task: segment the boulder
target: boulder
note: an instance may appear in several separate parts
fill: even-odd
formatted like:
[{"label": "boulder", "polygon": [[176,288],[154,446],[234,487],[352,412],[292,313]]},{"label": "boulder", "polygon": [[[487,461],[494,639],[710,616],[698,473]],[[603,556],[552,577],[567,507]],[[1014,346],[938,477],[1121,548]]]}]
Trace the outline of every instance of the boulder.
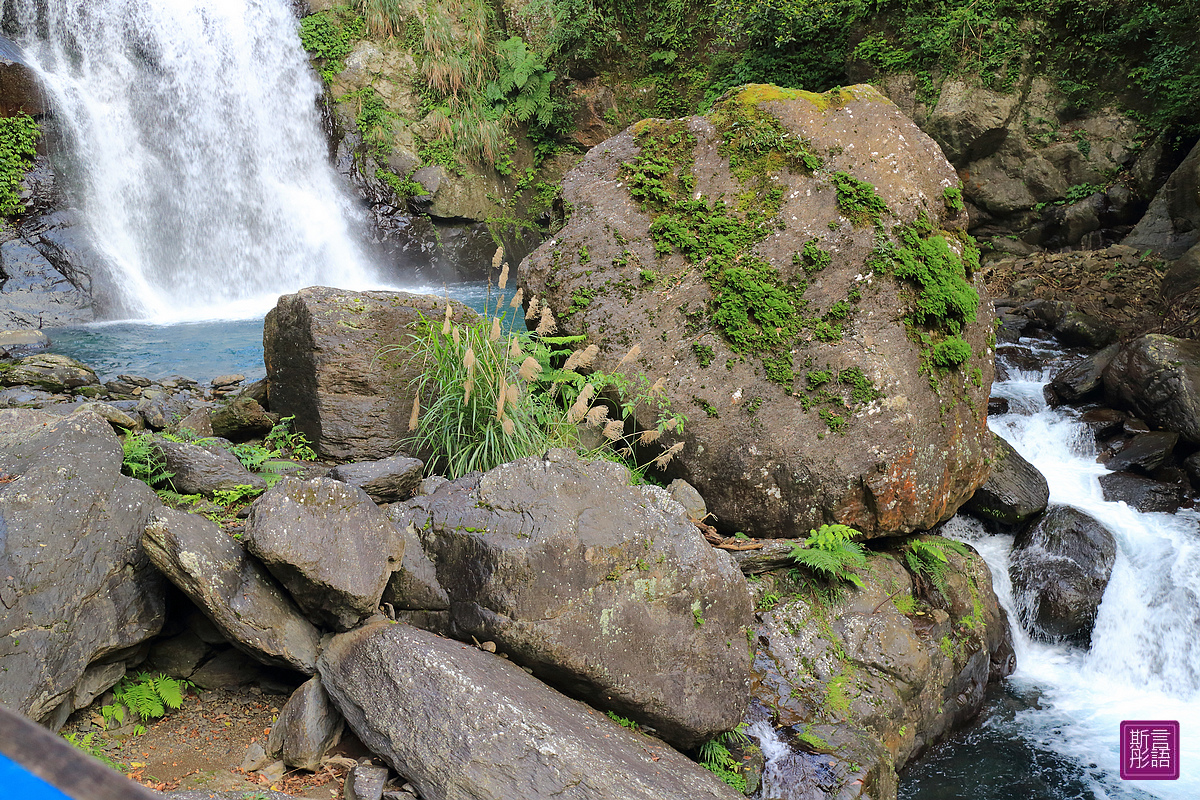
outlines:
[{"label": "boulder", "polygon": [[361,488],[377,503],[389,503],[405,500],[412,496],[419,486],[424,472],[424,463],[418,459],[397,455],[383,460],[338,465],[330,471],[330,478]]},{"label": "boulder", "polygon": [[553,450],[544,458],[522,458],[478,476],[464,478],[410,503],[415,526],[449,596],[455,625],[461,632],[489,641],[548,682],[597,706],[653,727],[660,737],[680,747],[692,747],[738,724],[748,699],[747,674],[749,663],[743,630],[752,618],[744,578],[728,554],[712,548],[664,489],[630,486],[626,468],[606,461],[586,462],[568,450]]},{"label": "boulder", "polygon": [[394,610],[433,611],[444,611],[450,608],[449,596],[439,582],[435,566],[425,554],[415,526],[409,518],[408,510],[401,506],[395,506],[388,514],[405,543],[402,560],[398,568],[393,571],[382,596],[381,603],[391,604]]},{"label": "boulder", "polygon": [[994,529],[1013,532],[1021,528],[1047,508],[1049,491],[1045,477],[1001,437],[993,434],[995,442],[991,475],[962,508]]},{"label": "boulder", "polygon": [[265,752],[271,759],[280,758],[291,768],[315,771],[325,753],[339,741],[343,727],[343,719],[322,686],[320,676],[315,676],[296,689],[283,707],[271,729]]},{"label": "boulder", "polygon": [[390,773],[386,768],[373,765],[360,763],[353,768],[348,776],[344,785],[343,794],[344,800],[382,800],[384,788]]},{"label": "boulder", "polygon": [[901,545],[886,553],[870,554],[869,569],[861,571],[863,588],[844,587],[831,602],[789,591],[789,566],[767,574],[751,586],[761,613],[753,630],[755,702],[771,710],[772,723],[804,735],[803,746],[837,762],[827,773],[842,777],[837,786],[802,797],[856,797],[860,785],[872,786],[871,797],[895,797],[898,769],[975,717],[982,708],[986,684],[1012,673],[1015,664],[1008,621],[992,590],[991,574],[982,558],[972,551],[963,556],[949,550],[942,574],[945,595],[925,577],[918,582],[906,568]]},{"label": "boulder", "polygon": [[1144,215],[1123,243],[1139,250],[1150,249],[1166,258],[1179,258],[1200,241],[1200,143],[1198,143],[1158,191]]},{"label": "boulder", "polygon": [[1200,244],[1192,247],[1170,266],[1163,278],[1160,291],[1166,301],[1171,301],[1200,287]]},{"label": "boulder", "polygon": [[1084,412],[1080,417],[1080,421],[1090,429],[1098,440],[1106,439],[1122,431],[1127,418],[1125,413],[1115,409],[1105,408],[1094,408]]},{"label": "boulder", "polygon": [[1123,471],[1135,468],[1148,472],[1154,471],[1170,457],[1178,440],[1178,434],[1168,431],[1156,431],[1136,435],[1119,451],[1104,462],[1109,469],[1115,471]]},{"label": "boulder", "polygon": [[99,381],[93,369],[75,360],[63,355],[48,353],[41,353],[21,358],[12,364],[0,366],[0,386],[27,386],[39,388],[51,392],[68,392],[81,387],[98,385]]},{"label": "boulder", "polygon": [[[410,364],[402,349],[426,318],[441,318],[447,301],[435,297],[397,292],[352,292],[322,287],[312,287],[281,297],[264,322],[264,348],[270,408],[283,416],[294,415],[296,429],[304,433],[323,457],[340,460],[383,459],[395,454],[398,442],[406,435],[413,397],[408,385],[420,372],[420,365]],[[457,322],[474,316],[470,310],[453,301]]]},{"label": "boulder", "polygon": [[8,117],[23,113],[33,116],[43,115],[48,110],[45,101],[47,95],[35,70],[28,65],[21,50],[15,43],[0,35],[0,117]]},{"label": "boulder", "polygon": [[1159,512],[1172,513],[1178,509],[1182,502],[1182,489],[1180,485],[1164,482],[1128,472],[1113,472],[1100,476],[1099,481],[1104,499],[1113,502],[1124,502],[1141,512]]},{"label": "boulder", "polygon": [[190,436],[202,438],[215,436],[212,425],[210,408],[200,407],[194,409],[184,417],[173,427],[177,433],[187,432]]},{"label": "boulder", "polygon": [[527,800],[531,797],[554,797],[566,800],[695,800],[712,797],[733,799],[741,796],[693,762],[655,740],[621,728],[605,716],[550,689],[512,663],[472,647],[400,624],[380,623],[336,636],[322,654],[318,665],[323,684],[359,739],[411,782],[424,800],[466,800],[485,797],[494,800]]},{"label": "boulder", "polygon": [[1113,325],[1097,317],[1075,309],[1071,309],[1065,313],[1053,329],[1054,337],[1065,346],[1097,349],[1106,347],[1118,339],[1118,331]]},{"label": "boulder", "polygon": [[1101,350],[1075,362],[1055,373],[1044,390],[1045,398],[1052,408],[1063,404],[1080,402],[1099,393],[1103,388],[1103,374],[1117,352],[1118,345],[1110,345]]},{"label": "boulder", "polygon": [[935,107],[925,124],[925,130],[938,142],[949,161],[957,167],[990,155],[995,152],[1008,136],[1009,128],[1008,123],[1020,101],[1017,94],[996,92],[958,80],[950,80],[943,84]]},{"label": "boulder", "polygon": [[241,440],[266,435],[279,420],[279,415],[266,412],[252,397],[239,395],[228,403],[210,412],[210,423],[213,435],[234,440]]},{"label": "boulder", "polygon": [[201,494],[211,498],[215,491],[233,489],[239,486],[248,486],[263,492],[267,487],[265,480],[249,471],[232,453],[218,446],[206,448],[194,444],[173,441],[157,436],[151,440],[151,446],[162,460],[166,471],[172,473],[170,482],[175,491],[184,494]]},{"label": "boulder", "polygon": [[258,679],[261,674],[260,665],[238,649],[228,647],[219,651],[199,666],[190,676],[190,680],[200,687],[207,689],[230,689],[246,685]]},{"label": "boulder", "polygon": [[260,563],[247,553],[241,544],[205,518],[169,509],[160,509],[151,519],[142,536],[142,544],[154,565],[206,613],[219,630],[232,644],[265,664],[290,668],[308,674],[314,673],[319,637],[317,629],[308,621]]},{"label": "boulder", "polygon": [[1116,554],[1116,546],[1111,533],[1098,521],[1071,507],[1057,506],[1050,509],[1038,523],[1016,538],[1009,568],[1022,625],[1032,634],[1041,638],[1068,641],[1085,647],[1089,644],[1095,617],[1109,579]]},{"label": "boulder", "polygon": [[1157,428],[1177,432],[1185,441],[1200,445],[1200,341],[1180,339],[1158,334],[1149,334],[1122,346],[1103,373],[1105,396],[1108,403],[1130,410]]},{"label": "boulder", "polygon": [[[157,635],[164,622],[164,582],[142,551],[139,538],[149,516],[160,503],[147,485],[120,474],[123,448],[107,422],[88,412],[63,417],[35,410],[0,410],[0,674],[0,704],[36,719],[50,718],[61,704],[67,713],[74,709],[73,693],[82,697],[95,691],[81,685],[87,668],[98,660],[119,661],[123,652]],[[110,664],[105,669],[124,669]]]},{"label": "boulder", "polygon": [[14,358],[44,351],[48,349],[51,343],[49,337],[39,330],[27,329],[12,329],[6,330],[0,329],[0,358]]},{"label": "boulder", "polygon": [[151,647],[147,660],[147,668],[177,678],[189,678],[209,655],[213,648],[190,629],[186,629],[181,633],[173,637],[156,640]]},{"label": "boulder", "polygon": [[307,616],[318,624],[346,630],[376,611],[388,579],[403,557],[404,542],[385,515],[361,489],[325,477],[305,481],[287,477],[253,504],[244,537],[247,550],[256,555],[287,589]]},{"label": "boulder", "polygon": [[123,433],[140,429],[144,427],[142,420],[134,417],[111,404],[100,402],[89,402],[81,404],[76,408],[78,412],[88,411],[94,413],[109,422],[113,428]]},{"label": "boulder", "polygon": [[[639,429],[661,429],[661,405],[688,418],[683,432],[663,434],[661,447],[682,446],[666,471],[697,488],[720,529],[783,538],[828,522],[844,522],[871,536],[929,528],[952,515],[987,478],[991,439],[984,414],[993,371],[991,307],[974,272],[978,254],[960,235],[968,220],[953,202],[959,178],[933,142],[873,88],[859,85],[819,95],[752,84],[726,96],[706,117],[643,122],[596,147],[564,178],[563,197],[573,210],[567,225],[520,264],[525,296],[551,308],[563,333],[584,336],[599,349],[594,368],[655,389],[654,402],[636,404],[632,423]],[[937,280],[945,290],[928,317],[912,303]],[[874,217],[888,236],[896,269],[879,264]],[[923,346],[906,330],[906,316],[931,339]],[[956,328],[964,338],[945,339]]]},{"label": "boulder", "polygon": [[136,404],[136,410],[144,421],[146,426],[153,430],[164,430],[171,426],[188,414],[188,398],[183,394],[170,391],[161,387],[152,387],[143,390]]}]

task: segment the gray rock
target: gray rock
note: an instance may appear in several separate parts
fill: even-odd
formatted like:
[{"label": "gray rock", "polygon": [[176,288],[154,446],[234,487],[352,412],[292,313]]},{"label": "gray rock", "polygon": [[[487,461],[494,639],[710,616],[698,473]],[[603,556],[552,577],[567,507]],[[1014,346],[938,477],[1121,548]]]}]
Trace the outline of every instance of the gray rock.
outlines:
[{"label": "gray rock", "polygon": [[1159,512],[1172,513],[1180,507],[1182,500],[1182,490],[1179,485],[1163,482],[1127,472],[1114,472],[1099,476],[1099,480],[1104,499],[1113,502],[1124,502],[1141,512]]},{"label": "gray rock", "polygon": [[993,528],[1009,532],[1018,530],[1047,508],[1049,496],[1048,486],[1044,476],[1015,450],[1000,436],[993,434],[995,441],[992,470],[988,479],[964,506],[963,510],[975,516]]},{"label": "gray rock", "polygon": [[265,491],[268,485],[264,479],[248,471],[234,455],[221,447],[206,448],[190,443],[170,441],[161,437],[154,437],[150,444],[162,459],[166,470],[172,474],[170,481],[176,492],[187,494],[202,494],[210,499],[217,490],[229,490],[241,486],[249,486],[259,491]]},{"label": "gray rock", "polygon": [[351,772],[344,783],[343,792],[343,800],[382,800],[384,786],[387,781],[389,773],[386,768],[365,764],[359,764]]},{"label": "gray rock", "polygon": [[120,474],[122,448],[108,423],[90,412],[63,417],[39,411],[0,409],[0,572],[0,704],[39,720],[70,699],[91,663],[152,638],[163,627],[164,583],[140,547],[141,530],[159,502],[147,485]]},{"label": "gray rock", "polygon": [[1118,331],[1113,325],[1091,315],[1075,310],[1068,310],[1055,326],[1053,332],[1056,339],[1068,347],[1080,347],[1096,349],[1103,348],[1113,343],[1118,337]]},{"label": "gray rock", "polygon": [[315,676],[296,689],[281,710],[268,738],[266,753],[272,758],[281,758],[289,767],[313,771],[317,769],[324,754],[339,741],[343,726],[343,719],[340,713],[333,705],[323,687],[319,676]]},{"label": "gray rock", "polygon": [[461,632],[496,642],[499,649],[549,682],[600,707],[652,726],[665,741],[690,748],[737,724],[748,700],[748,655],[743,631],[753,618],[743,576],[726,552],[713,549],[662,488],[630,486],[627,469],[607,461],[585,462],[571,451],[553,450],[544,458],[522,458],[478,476],[461,479],[431,495],[410,502],[415,526],[449,596],[455,622]]},{"label": "gray rock", "polygon": [[1179,433],[1182,438],[1193,443],[1200,443],[1200,342],[1151,333],[1122,346],[1103,373],[1105,396],[1110,404],[1130,410],[1157,428]]},{"label": "gray rock", "polygon": [[225,637],[233,644],[265,664],[286,667],[308,674],[314,673],[319,634],[260,563],[250,556],[240,544],[207,519],[164,508],[153,516],[142,537],[142,544],[153,563],[200,608],[206,613]]},{"label": "gray rock", "polygon": [[425,554],[414,526],[404,513],[406,509],[397,505],[389,514],[405,544],[403,558],[398,569],[392,572],[380,602],[391,604],[395,610],[422,610],[437,611],[449,609],[450,605],[449,596],[438,580],[435,566]]},{"label": "gray rock", "polygon": [[176,636],[155,641],[151,647],[148,659],[148,666],[152,669],[177,678],[189,678],[196,670],[212,650],[212,646],[202,640],[191,629],[186,629]]},{"label": "gray rock", "polygon": [[667,489],[673,499],[683,507],[690,521],[698,522],[706,520],[708,513],[704,499],[696,489],[688,483],[680,479],[675,479],[668,485]]},{"label": "gray rock", "polygon": [[248,746],[247,751],[240,768],[244,772],[252,772],[260,769],[270,763],[263,746],[260,742],[254,741]]},{"label": "gray rock", "polygon": [[996,151],[1008,135],[1008,122],[1019,102],[1017,94],[996,92],[958,80],[949,80],[942,85],[935,108],[925,124],[925,129],[941,146],[948,160],[957,167],[990,155]]},{"label": "gray rock", "polygon": [[24,329],[22,330],[0,330],[0,353],[6,353],[8,357],[16,357],[43,351],[50,347],[50,339],[41,330]]},{"label": "gray rock", "polygon": [[279,415],[266,412],[259,403],[250,397],[239,395],[225,405],[210,411],[210,419],[213,435],[238,441],[267,434],[279,420]]},{"label": "gray rock", "polygon": [[144,427],[141,419],[131,416],[113,405],[101,402],[89,402],[78,405],[77,412],[89,411],[98,415],[110,423],[116,429],[122,432],[137,430]]},{"label": "gray rock", "polygon": [[1118,452],[1104,462],[1109,469],[1115,471],[1124,471],[1134,467],[1148,472],[1152,472],[1171,456],[1179,437],[1177,433],[1166,431],[1156,431],[1136,435]]},{"label": "gray rock", "polygon": [[48,353],[42,353],[21,358],[13,364],[0,371],[0,386],[30,386],[52,392],[67,392],[81,387],[98,385],[99,381],[94,371],[82,363],[63,355]]},{"label": "gray rock", "polygon": [[260,665],[236,648],[226,648],[219,651],[196,669],[189,679],[202,689],[233,689],[255,681],[261,673]]},{"label": "gray rock", "polygon": [[1102,524],[1084,513],[1070,507],[1058,506],[1049,510],[1038,523],[1016,538],[1009,570],[1023,626],[1034,635],[1052,640],[1063,640],[1084,646],[1088,646],[1096,614],[1115,561],[1116,547],[1112,535]]},{"label": "gray rock", "polygon": [[553,691],[515,665],[477,649],[399,624],[381,623],[338,635],[322,653],[319,664],[322,682],[360,740],[413,783],[425,800],[466,800],[485,797],[494,800],[528,800],[532,797],[556,797],[565,800],[660,800],[741,797],[702,768],[653,739],[624,730],[604,716]]},{"label": "gray rock", "polygon": [[[340,460],[382,459],[396,454],[396,443],[406,436],[413,396],[407,387],[420,370],[400,352],[378,357],[386,349],[403,345],[424,315],[441,317],[446,301],[435,297],[391,292],[351,292],[315,286],[282,298],[264,321],[264,350],[270,408],[282,415],[295,415],[295,428],[305,434],[322,457]],[[475,317],[474,312],[453,302],[457,321]]]},{"label": "gray rock", "polygon": [[20,232],[7,228],[0,230],[0,273],[4,278],[0,283],[0,325],[7,327],[54,327],[88,323],[96,319],[91,305],[90,291],[73,283],[69,276],[59,271],[36,247],[37,235],[22,236]]},{"label": "gray rock", "polygon": [[112,663],[100,663],[89,666],[74,689],[71,704],[75,711],[89,706],[106,691],[117,683],[127,673],[125,661],[119,661]]},{"label": "gray rock", "polygon": [[1044,391],[1048,403],[1053,407],[1068,403],[1075,403],[1098,394],[1103,389],[1103,374],[1117,352],[1119,346],[1111,345],[1066,367],[1055,374]]},{"label": "gray rock", "polygon": [[1198,143],[1155,195],[1146,213],[1123,243],[1139,250],[1150,249],[1166,258],[1179,258],[1200,240],[1200,204],[1195,200],[1200,193],[1200,143]]},{"label": "gray rock", "polygon": [[239,374],[231,374],[215,377],[210,383],[213,388],[225,388],[235,386],[245,380],[245,375]]},{"label": "gray rock", "polygon": [[253,504],[245,536],[246,547],[279,579],[306,614],[317,623],[345,630],[376,611],[389,576],[403,558],[404,542],[385,515],[361,489],[325,477],[304,481],[287,477]]},{"label": "gray rock", "polygon": [[193,410],[180,420],[174,427],[177,432],[188,431],[193,437],[202,438],[214,436],[211,419],[211,413],[208,407],[201,407]]},{"label": "gray rock", "polygon": [[163,388],[150,388],[144,390],[136,405],[136,409],[151,430],[163,430],[174,425],[189,412],[185,398]]},{"label": "gray rock", "polygon": [[1200,487],[1200,452],[1197,452],[1183,460],[1183,466],[1187,474],[1194,486]]},{"label": "gray rock", "polygon": [[1169,301],[1194,290],[1200,287],[1200,245],[1195,245],[1171,265],[1163,278],[1160,290],[1164,298]]},{"label": "gray rock", "polygon": [[286,772],[286,766],[282,760],[278,760],[267,765],[259,770],[259,774],[270,783],[276,783],[281,780]]},{"label": "gray rock", "polygon": [[418,495],[426,495],[433,494],[438,488],[450,482],[446,477],[434,475],[423,479],[418,489]]},{"label": "gray rock", "polygon": [[391,503],[410,498],[420,485],[424,469],[424,463],[417,459],[399,455],[376,461],[355,462],[334,467],[330,472],[330,478],[361,488],[377,503]]}]

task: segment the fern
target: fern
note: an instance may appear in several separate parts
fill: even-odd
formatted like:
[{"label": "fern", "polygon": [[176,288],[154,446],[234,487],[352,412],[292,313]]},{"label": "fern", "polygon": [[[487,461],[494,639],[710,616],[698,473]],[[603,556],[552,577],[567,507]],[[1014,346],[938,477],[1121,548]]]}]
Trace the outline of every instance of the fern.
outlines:
[{"label": "fern", "polygon": [[[699,759],[701,766],[707,769],[728,785],[744,794],[747,787],[746,777],[734,771],[741,765],[721,740],[736,732],[731,731],[715,739],[709,740],[701,745],[699,751]],[[744,738],[744,734],[737,733]]]},{"label": "fern", "polygon": [[904,545],[904,558],[909,570],[916,576],[925,576],[943,597],[948,599],[948,585],[945,578],[948,561],[947,551],[964,556],[968,551],[967,547],[960,542],[947,539],[936,540],[922,539],[913,539]]},{"label": "fern", "polygon": [[[172,678],[163,674],[153,675],[140,671],[134,678],[125,677],[113,689],[114,703],[102,706],[101,712],[107,728],[115,722],[118,726],[124,724],[127,712],[134,714],[142,723],[165,716],[168,709],[177,709],[182,706],[185,690],[193,686],[189,681]],[[145,732],[144,725],[138,724],[133,733],[138,734]]]},{"label": "fern", "polygon": [[811,532],[805,543],[797,543],[789,555],[798,565],[832,582],[846,581],[860,588],[864,584],[856,571],[866,567],[867,562],[865,548],[851,539],[861,532],[846,525],[825,525]]},{"label": "fern", "polygon": [[149,434],[128,432],[122,442],[123,452],[122,473],[142,481],[153,487],[169,483],[174,474],[168,471],[159,451],[153,444]]}]

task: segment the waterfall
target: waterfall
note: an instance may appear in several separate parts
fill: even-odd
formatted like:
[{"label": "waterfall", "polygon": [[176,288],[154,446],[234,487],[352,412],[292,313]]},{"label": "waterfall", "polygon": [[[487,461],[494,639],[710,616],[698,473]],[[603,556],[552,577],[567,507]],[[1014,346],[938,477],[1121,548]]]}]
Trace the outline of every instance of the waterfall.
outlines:
[{"label": "waterfall", "polygon": [[[1008,568],[1012,536],[988,535],[978,523],[960,515],[941,532],[971,542],[990,565],[997,595],[1013,623],[1017,670],[1008,680],[1010,689],[1031,701],[1015,713],[998,714],[984,724],[984,730],[967,735],[966,747],[986,752],[1006,740],[1020,742],[1024,751],[1045,754],[1040,760],[1055,777],[1040,776],[1041,792],[973,784],[983,770],[970,762],[938,771],[930,784],[962,780],[969,796],[982,798],[1027,797],[1163,798],[1192,800],[1200,796],[1200,588],[1200,515],[1189,509],[1172,514],[1139,512],[1122,503],[1105,501],[1097,479],[1108,470],[1096,462],[1095,439],[1072,408],[1049,409],[1041,397],[1058,353],[1043,351],[1052,366],[1038,372],[1012,370],[1010,379],[993,387],[993,395],[1008,398],[1012,412],[991,418],[989,425],[1047,477],[1051,503],[1072,506],[1095,518],[1112,532],[1119,552],[1099,610],[1089,650],[1031,640],[1018,626]],[[1181,778],[1176,781],[1122,781],[1119,776],[1119,725],[1122,720],[1178,720],[1181,724]],[[927,794],[919,789],[900,796],[919,799]]]},{"label": "waterfall", "polygon": [[350,231],[351,200],[342,192],[331,169],[316,102],[321,90],[298,39],[298,22],[285,0],[9,0],[5,24],[15,28],[29,61],[41,75],[70,148],[74,196],[96,247],[105,255],[130,315],[157,321],[244,317],[262,313],[280,294],[316,284],[363,289],[372,282],[371,272]]}]

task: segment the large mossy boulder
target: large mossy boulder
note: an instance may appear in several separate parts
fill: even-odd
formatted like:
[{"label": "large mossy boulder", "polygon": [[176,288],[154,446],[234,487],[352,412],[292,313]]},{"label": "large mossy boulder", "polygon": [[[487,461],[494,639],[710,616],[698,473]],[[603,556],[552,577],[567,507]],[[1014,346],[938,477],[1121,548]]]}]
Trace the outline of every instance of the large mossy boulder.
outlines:
[{"label": "large mossy boulder", "polygon": [[1130,410],[1156,428],[1177,432],[1185,441],[1200,445],[1200,342],[1157,334],[1150,334],[1123,345],[1102,373],[1106,400],[1113,405]]},{"label": "large mossy boulder", "polygon": [[[0,703],[30,717],[61,724],[67,713],[84,705],[123,675],[122,654],[158,633],[164,622],[165,584],[140,547],[141,531],[159,502],[149,486],[121,474],[122,447],[107,421],[87,412],[64,417],[35,410],[0,410]],[[109,676],[102,685],[81,689],[89,663],[114,662],[90,672]]]},{"label": "large mossy boulder", "polygon": [[[432,296],[383,291],[357,292],[312,286],[281,297],[264,322],[264,357],[267,373],[269,405],[273,413],[295,417],[295,428],[306,435],[321,456],[337,460],[371,460],[395,455],[401,439],[406,436],[413,395],[409,387],[422,365],[410,363],[405,351],[412,335],[420,332],[423,318],[441,318],[447,301]],[[457,322],[473,317],[473,312],[452,301]]]},{"label": "large mossy boulder", "polygon": [[[521,264],[526,296],[552,308],[561,329],[598,345],[597,370],[624,373],[633,385],[660,385],[671,412],[688,416],[683,432],[664,435],[661,444],[685,443],[669,470],[698,488],[721,529],[753,531],[758,536],[794,536],[824,522],[848,523],[869,536],[926,529],[953,514],[987,477],[991,439],[984,420],[993,367],[990,307],[974,274],[979,254],[967,234],[957,176],[932,140],[871,87],[857,86],[822,94],[749,85],[724,97],[707,116],[642,122],[595,148],[564,178],[564,199],[572,211],[567,225]],[[660,403],[640,403],[634,413],[639,428],[656,428]]]},{"label": "large mossy boulder", "polygon": [[1071,507],[1057,506],[1047,512],[1038,523],[1016,539],[1009,570],[1022,625],[1038,638],[1067,641],[1087,647],[1090,641],[1092,629],[1116,556],[1116,545],[1111,532],[1095,519]]},{"label": "large mossy boulder", "polygon": [[938,577],[932,581],[930,572],[914,574],[906,567],[913,539],[888,545],[889,551],[873,553],[861,574],[862,588],[844,584],[833,592],[797,591],[787,568],[766,572],[751,586],[760,612],[754,635],[753,695],[770,713],[774,726],[789,729],[784,738],[796,738],[804,750],[827,754],[837,763],[829,772],[841,776],[840,787],[794,796],[853,797],[856,786],[870,787],[865,797],[895,798],[898,769],[969,721],[981,710],[987,682],[1009,675],[1015,667],[1009,623],[992,590],[992,576],[984,560],[973,551],[956,552],[953,544],[932,536],[922,536],[924,545],[941,549],[947,561],[938,561]]},{"label": "large mossy boulder", "polygon": [[657,740],[624,730],[601,713],[560,695],[510,662],[475,648],[400,624],[369,625],[335,637],[318,661],[322,683],[360,740],[412,783],[426,800],[524,800],[553,797],[568,800],[693,800],[742,797],[704,769]]},{"label": "large mossy boulder", "polygon": [[749,657],[744,629],[753,619],[744,577],[726,552],[713,549],[663,488],[630,485],[627,469],[607,461],[585,462],[569,450],[553,450],[544,458],[522,458],[483,474],[458,480],[408,504],[407,515],[437,568],[437,577],[449,596],[453,620],[461,634],[495,642],[500,650],[551,684],[594,705],[653,727],[660,737],[680,747],[693,747],[737,725],[747,704]]}]

